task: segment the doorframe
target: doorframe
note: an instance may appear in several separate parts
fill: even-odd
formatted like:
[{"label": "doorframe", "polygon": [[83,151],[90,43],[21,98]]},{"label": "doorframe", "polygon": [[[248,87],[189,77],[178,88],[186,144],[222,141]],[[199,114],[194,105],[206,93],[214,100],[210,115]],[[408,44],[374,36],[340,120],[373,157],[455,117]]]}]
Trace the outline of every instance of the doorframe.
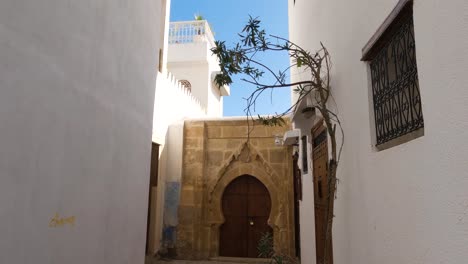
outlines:
[{"label": "doorframe", "polygon": [[281,249],[279,232],[287,228],[286,211],[286,206],[281,203],[277,186],[273,182],[270,175],[257,167],[254,171],[254,167],[247,163],[241,163],[229,170],[224,174],[211,192],[210,211],[210,215],[208,221],[211,227],[211,237],[213,242],[210,251],[210,255],[214,257],[219,256],[219,251],[220,227],[225,221],[225,220],[222,210],[222,194],[229,183],[236,178],[243,175],[250,175],[258,179],[267,189],[270,195],[271,201],[271,209],[268,224],[273,229],[274,244],[275,250]]},{"label": "doorframe", "polygon": [[[312,162],[312,178],[313,182],[314,204],[315,231],[315,238],[317,242],[318,233],[317,232],[317,226],[316,215],[317,213],[315,197],[316,198],[316,188],[318,191],[319,194],[321,192],[316,184],[315,174],[314,153],[314,140],[319,136],[325,131],[326,135],[326,140],[325,138],[326,146],[326,153],[327,157],[326,166],[328,169],[329,155],[329,137],[326,126],[324,122],[323,118],[320,118],[315,125],[311,128],[311,154],[310,154]],[[333,244],[332,239],[329,240],[332,245],[330,248],[330,258],[328,263],[333,264]],[[318,258],[318,251],[317,249],[318,243],[316,243],[316,258]],[[327,168],[326,179],[328,181],[328,170]]]},{"label": "doorframe", "polygon": [[[248,174],[244,174],[237,177],[236,177],[230,182],[228,184],[224,189],[223,193],[221,197],[221,208],[223,215],[223,217],[225,212],[222,205],[225,197],[225,190],[234,183],[234,181],[238,180],[241,178],[250,178],[256,181],[263,186],[270,201],[270,209],[268,214],[268,218],[270,218],[271,213],[272,209],[272,197],[269,190],[268,189],[263,182],[253,175]],[[251,231],[247,231],[247,236],[246,238],[247,246],[247,250],[246,254],[249,255],[250,249],[249,233]],[[248,257],[238,256],[221,256],[221,254],[218,255],[221,257],[226,257],[247,258],[258,258],[258,256],[254,257],[246,256]],[[224,223],[220,226],[219,237],[220,235],[219,242],[219,252],[221,252],[221,228]],[[273,229],[269,224],[269,222],[267,218],[266,226],[271,230],[271,234],[273,235]],[[245,208],[246,212],[247,215],[248,213],[248,208]],[[249,203],[249,200],[247,200],[247,203]],[[257,248],[257,245],[255,245],[255,248]],[[226,222],[226,217],[225,220]]]},{"label": "doorframe", "polygon": [[293,177],[294,199],[294,226],[295,248],[295,256],[300,259],[301,255],[300,231],[300,205],[299,201],[302,201],[302,174],[298,165],[299,159],[299,153],[295,152],[293,155],[293,174],[292,172]]},{"label": "doorframe", "polygon": [[156,216],[152,214],[152,210],[153,204],[156,205],[156,201],[153,201],[152,196],[153,198],[153,187],[157,187],[158,183],[159,159],[159,149],[160,145],[156,143],[152,142],[151,147],[150,170],[148,198],[147,222],[146,229],[145,255],[150,255],[155,252],[151,252],[151,247],[154,242],[155,238],[155,234],[151,232],[152,230],[152,226]]}]

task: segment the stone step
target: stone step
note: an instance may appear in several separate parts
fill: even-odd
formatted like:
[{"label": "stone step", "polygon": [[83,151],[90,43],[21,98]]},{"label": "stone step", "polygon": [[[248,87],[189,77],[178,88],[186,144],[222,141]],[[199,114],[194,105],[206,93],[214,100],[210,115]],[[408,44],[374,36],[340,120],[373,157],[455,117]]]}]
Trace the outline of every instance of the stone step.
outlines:
[{"label": "stone step", "polygon": [[216,258],[211,258],[212,261],[218,262],[226,264],[227,263],[242,263],[257,264],[261,264],[270,263],[270,259],[262,258],[245,258],[227,257],[214,257]]},{"label": "stone step", "polygon": [[254,258],[245,258],[225,257],[214,257],[216,258],[212,258],[209,260],[177,260],[161,259],[153,261],[152,264],[207,264],[266,264],[270,263],[270,259]]}]

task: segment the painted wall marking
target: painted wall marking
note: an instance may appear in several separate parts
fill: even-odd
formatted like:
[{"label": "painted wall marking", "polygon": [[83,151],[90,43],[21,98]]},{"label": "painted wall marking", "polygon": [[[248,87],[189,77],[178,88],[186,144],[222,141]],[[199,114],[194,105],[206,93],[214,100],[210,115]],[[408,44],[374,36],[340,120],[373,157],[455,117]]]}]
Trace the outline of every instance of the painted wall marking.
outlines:
[{"label": "painted wall marking", "polygon": [[58,213],[56,213],[54,217],[50,220],[49,225],[49,227],[61,227],[68,224],[68,225],[73,226],[75,225],[75,216],[71,216],[66,218],[60,218]]}]

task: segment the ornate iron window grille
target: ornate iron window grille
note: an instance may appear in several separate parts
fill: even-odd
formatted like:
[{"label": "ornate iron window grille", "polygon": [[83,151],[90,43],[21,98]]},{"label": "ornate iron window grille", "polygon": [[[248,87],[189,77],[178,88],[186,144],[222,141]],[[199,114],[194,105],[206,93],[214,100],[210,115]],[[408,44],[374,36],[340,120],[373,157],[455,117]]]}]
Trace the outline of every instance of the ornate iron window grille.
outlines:
[{"label": "ornate iron window grille", "polygon": [[394,23],[398,23],[393,31],[386,36],[384,35],[386,42],[370,62],[371,76],[377,145],[380,145],[394,139],[424,127],[424,123],[421,105],[421,101],[418,80],[418,76],[415,53],[415,46],[413,22],[412,16],[410,13]]},{"label": "ornate iron window grille", "polygon": [[320,134],[313,139],[313,146],[314,148],[318,146],[320,144],[326,140],[327,140],[327,131],[325,130],[323,130]]}]

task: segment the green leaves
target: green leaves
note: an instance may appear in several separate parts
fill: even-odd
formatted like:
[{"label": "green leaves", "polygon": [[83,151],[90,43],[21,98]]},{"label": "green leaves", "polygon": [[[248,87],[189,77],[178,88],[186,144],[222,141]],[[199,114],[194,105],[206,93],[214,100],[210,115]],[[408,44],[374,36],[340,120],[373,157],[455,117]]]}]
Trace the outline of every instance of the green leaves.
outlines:
[{"label": "green leaves", "polygon": [[257,248],[259,251],[259,257],[269,258],[273,257],[274,253],[273,244],[273,237],[271,233],[269,232],[267,232],[263,234],[259,240]]},{"label": "green leaves", "polygon": [[198,21],[204,20],[204,17],[200,14],[194,14],[194,19]]},{"label": "green leaves", "polygon": [[297,85],[293,90],[293,92],[298,93],[300,95],[302,95],[306,93],[304,86],[301,84]]},{"label": "green leaves", "polygon": [[273,237],[271,233],[269,232],[262,234],[262,235],[258,243],[257,249],[259,250],[259,257],[267,258],[271,258],[269,263],[276,264],[293,264],[298,263],[295,259],[283,254],[277,254],[274,249]]},{"label": "green leaves", "polygon": [[237,74],[243,71],[242,64],[245,60],[244,54],[240,46],[236,46],[236,48],[231,50],[227,48],[224,41],[215,41],[215,47],[211,49],[212,53],[218,57],[219,61],[219,65],[221,69],[221,73],[215,76],[215,83],[220,87],[224,85],[230,85],[232,82],[231,74]]},{"label": "green leaves", "polygon": [[217,74],[214,79],[215,82],[218,87],[222,87],[222,86],[231,84],[232,82],[232,81],[231,77],[227,74],[219,73],[221,74]]},{"label": "green leaves", "polygon": [[258,116],[258,120],[265,126],[272,126],[270,127],[278,126],[282,126],[286,124],[286,122],[281,115],[271,116],[263,117],[259,115]]},{"label": "green leaves", "polygon": [[297,67],[300,68],[302,66],[303,62],[304,61],[300,58],[298,58],[296,59]]},{"label": "green leaves", "polygon": [[284,84],[285,82],[286,75],[284,71],[279,71],[277,77],[279,84]]},{"label": "green leaves", "polygon": [[[260,19],[249,16],[249,19],[239,35],[239,42],[228,48],[224,41],[215,41],[215,47],[211,49],[212,53],[218,57],[220,69],[220,73],[216,75],[214,81],[219,87],[232,84],[234,75],[243,74],[241,80],[247,84],[255,88],[249,97],[245,98],[247,102],[247,106],[245,109],[246,114],[251,117],[252,112],[255,108],[256,102],[263,99],[262,94],[266,91],[271,89],[292,87],[294,91],[302,96],[309,94],[314,89],[324,88],[322,87],[316,87],[315,78],[320,78],[320,74],[313,74],[321,69],[317,66],[321,61],[321,57],[316,58],[307,51],[294,43],[284,38],[266,34],[265,30],[261,27]],[[304,71],[310,71],[312,78],[309,82],[306,80],[294,83],[289,83],[287,74],[289,73],[290,67],[280,70],[273,69],[275,65],[268,65],[264,62],[263,58],[274,52],[283,52],[288,54],[291,59],[298,68],[303,67]],[[271,116],[258,116],[258,120],[265,126],[282,126],[286,124],[283,118],[294,108],[294,105],[285,111],[277,113]]]},{"label": "green leaves", "polygon": [[[256,18],[251,18],[253,17],[249,16],[249,20],[248,22],[242,31],[242,33],[245,33],[245,35],[240,35],[244,46],[253,47],[251,46],[256,47],[257,45],[257,36],[259,36],[260,21]],[[264,36],[264,32],[263,30],[263,34]]]}]

